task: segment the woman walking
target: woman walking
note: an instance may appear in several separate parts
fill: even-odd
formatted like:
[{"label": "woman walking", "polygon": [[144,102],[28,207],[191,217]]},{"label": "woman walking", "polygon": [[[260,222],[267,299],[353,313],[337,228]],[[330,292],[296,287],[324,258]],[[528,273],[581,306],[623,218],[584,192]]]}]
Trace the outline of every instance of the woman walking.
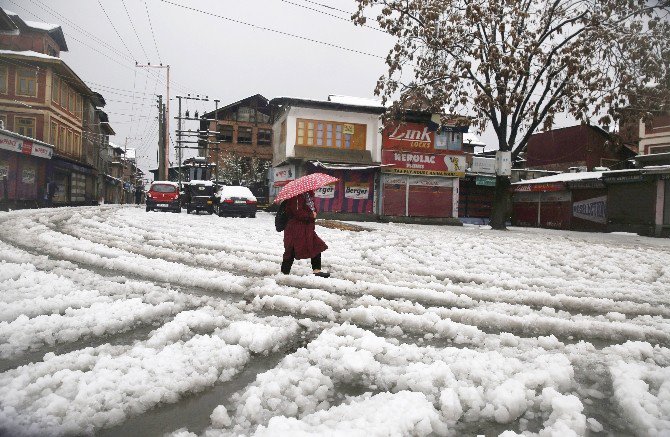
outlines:
[{"label": "woman walking", "polygon": [[314,203],[314,191],[309,191],[285,200],[288,219],[284,233],[284,246],[285,250],[281,267],[281,272],[289,275],[294,259],[305,259],[310,258],[314,275],[326,278],[331,274],[321,271],[321,253],[329,247],[319,238],[315,231],[315,221],[317,213]]}]

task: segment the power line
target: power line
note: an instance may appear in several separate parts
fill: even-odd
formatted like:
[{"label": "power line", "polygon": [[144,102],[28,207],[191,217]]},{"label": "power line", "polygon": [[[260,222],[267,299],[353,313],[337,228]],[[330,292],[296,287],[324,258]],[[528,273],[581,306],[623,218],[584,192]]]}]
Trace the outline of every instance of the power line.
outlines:
[{"label": "power line", "polygon": [[159,61],[162,65],[162,59],[161,59],[156,38],[155,33],[153,29],[152,23],[146,0],[143,0],[148,20],[154,43],[154,44]]},{"label": "power line", "polygon": [[103,12],[119,38],[126,49],[133,59],[136,59],[128,47],[118,31],[114,25],[111,19],[104,8],[100,0],[97,0]]},{"label": "power line", "polygon": [[129,12],[126,5],[125,0],[121,0],[123,6],[125,10],[130,23],[133,30],[137,38],[141,48],[144,54],[146,59],[149,60],[149,57],[146,52],[144,48],[141,40],[133,22]]},{"label": "power line", "polygon": [[263,30],[290,37],[342,50],[350,52],[364,55],[381,59],[385,59],[385,57],[362,51],[345,47],[335,44],[326,42],[303,36],[279,30],[266,27],[216,14],[198,9],[183,5],[167,0],[159,0],[162,2],[185,9],[197,12],[202,14],[212,16],[227,21],[245,25],[257,29]]},{"label": "power line", "polygon": [[[281,0],[282,2],[287,3],[291,5],[305,9],[325,15],[339,20],[347,22],[353,25],[351,19],[338,16],[327,12],[304,5],[300,4],[287,0]],[[365,24],[363,26],[382,33],[389,34],[385,30]],[[321,5],[321,6],[340,11],[339,9],[334,8],[316,3],[317,4]],[[308,2],[310,3],[314,3],[316,2]],[[346,12],[345,10],[341,12]]]}]

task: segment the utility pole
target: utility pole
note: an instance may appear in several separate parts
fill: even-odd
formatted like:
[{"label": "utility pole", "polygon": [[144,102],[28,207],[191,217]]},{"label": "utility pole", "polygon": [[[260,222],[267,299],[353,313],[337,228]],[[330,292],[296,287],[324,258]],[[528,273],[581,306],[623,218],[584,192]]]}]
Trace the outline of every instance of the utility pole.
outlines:
[{"label": "utility pole", "polygon": [[158,124],[159,128],[158,151],[158,180],[167,180],[167,174],[165,166],[165,153],[161,153],[161,150],[164,145],[164,131],[165,133],[164,124],[164,118],[163,109],[164,105],[162,102],[162,95],[159,95],[157,100],[158,108]]},{"label": "utility pole", "polygon": [[[139,65],[136,61],[136,67],[141,68],[159,68],[167,70],[166,85],[165,123],[164,130],[167,134],[164,135],[164,141],[162,149],[164,157],[162,161],[163,165],[159,167],[159,175],[160,173],[160,168],[163,168],[166,181],[169,174],[169,168],[168,170],[169,162],[169,120],[170,82],[170,66],[161,64],[157,65],[151,65],[150,63],[146,65]],[[161,150],[160,145],[158,150]]]}]

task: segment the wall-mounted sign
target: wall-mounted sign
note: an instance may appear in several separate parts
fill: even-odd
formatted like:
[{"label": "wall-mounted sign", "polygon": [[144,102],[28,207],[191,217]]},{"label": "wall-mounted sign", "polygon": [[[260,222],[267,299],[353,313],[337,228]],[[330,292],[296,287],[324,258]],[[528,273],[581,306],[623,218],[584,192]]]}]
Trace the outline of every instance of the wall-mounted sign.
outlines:
[{"label": "wall-mounted sign", "polygon": [[343,134],[348,134],[353,135],[355,130],[355,128],[354,124],[344,124],[343,127]]},{"label": "wall-mounted sign", "polygon": [[557,182],[555,183],[542,183],[528,184],[516,185],[514,189],[515,192],[541,192],[560,191],[565,190],[565,184],[561,182]]},{"label": "wall-mounted sign", "polygon": [[497,151],[495,161],[495,171],[496,175],[505,176],[511,176],[512,162],[511,151]]},{"label": "wall-mounted sign", "polygon": [[315,191],[315,197],[320,198],[322,198],[331,199],[335,197],[335,186],[336,185],[332,184],[331,185],[327,185],[316,190]]},{"label": "wall-mounted sign", "polygon": [[496,177],[494,176],[477,176],[476,179],[476,185],[481,186],[489,186],[493,187],[496,186]]},{"label": "wall-mounted sign", "polygon": [[370,192],[370,188],[369,184],[365,183],[345,182],[345,190],[344,197],[351,199],[368,199]]},{"label": "wall-mounted sign", "polygon": [[607,184],[630,183],[640,182],[644,181],[644,176],[640,174],[631,174],[629,175],[621,175],[617,176],[603,175],[603,179]]},{"label": "wall-mounted sign", "polygon": [[273,185],[276,187],[284,186],[290,181],[295,179],[295,168],[292,164],[290,165],[281,166],[273,168]]},{"label": "wall-mounted sign", "polygon": [[389,150],[401,150],[408,151],[412,150],[423,151],[434,151],[434,132],[429,131],[426,125],[414,123],[395,123],[386,127],[382,133],[382,148]]},{"label": "wall-mounted sign", "polygon": [[495,174],[495,158],[473,157],[472,172],[479,173],[491,174]]},{"label": "wall-mounted sign", "polygon": [[34,143],[34,142],[20,138],[13,137],[2,133],[0,133],[0,149],[6,150],[38,157],[42,158],[51,159],[53,152],[53,148],[43,145]]},{"label": "wall-mounted sign", "polygon": [[34,168],[24,168],[22,171],[22,183],[27,184],[31,184],[35,183],[35,180],[36,172]]},{"label": "wall-mounted sign", "polygon": [[588,199],[582,201],[574,202],[572,208],[573,212],[573,216],[582,219],[599,223],[605,224],[607,220],[606,211],[607,196],[604,196]]},{"label": "wall-mounted sign", "polygon": [[416,174],[436,176],[444,176],[459,177],[464,176],[465,172],[466,161],[464,155],[433,154],[413,152],[403,152],[388,150],[382,151],[382,163],[391,165],[393,166],[383,168],[382,172],[409,174]]}]

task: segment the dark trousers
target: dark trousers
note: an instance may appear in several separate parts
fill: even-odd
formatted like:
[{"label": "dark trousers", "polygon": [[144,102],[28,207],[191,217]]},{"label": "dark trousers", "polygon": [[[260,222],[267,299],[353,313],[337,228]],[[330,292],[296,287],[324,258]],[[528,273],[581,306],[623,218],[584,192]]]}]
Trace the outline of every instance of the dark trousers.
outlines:
[{"label": "dark trousers", "polygon": [[[289,274],[294,261],[293,256],[289,259],[283,259],[281,266],[281,272],[285,274]],[[321,270],[321,254],[319,254],[311,259],[311,265],[313,270]]]}]

